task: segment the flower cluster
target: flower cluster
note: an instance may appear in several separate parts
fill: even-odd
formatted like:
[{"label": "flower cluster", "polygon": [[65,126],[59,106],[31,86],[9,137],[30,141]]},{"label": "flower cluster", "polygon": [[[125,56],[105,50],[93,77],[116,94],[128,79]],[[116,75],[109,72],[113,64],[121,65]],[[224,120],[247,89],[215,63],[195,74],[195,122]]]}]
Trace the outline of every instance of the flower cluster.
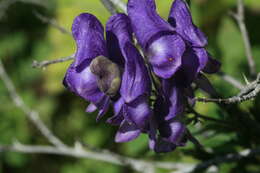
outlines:
[{"label": "flower cluster", "polygon": [[[218,71],[220,64],[216,60],[212,59],[206,50],[207,40],[203,33],[193,24],[190,12],[186,4],[183,0],[175,0],[172,6],[169,17],[168,22],[164,20],[157,14],[154,0],[129,0],[127,5],[128,11],[128,15],[118,13],[110,17],[106,25],[106,40],[104,37],[104,28],[95,16],[87,13],[81,14],[75,18],[72,28],[72,33],[77,45],[77,51],[75,55],[75,60],[68,69],[64,79],[64,85],[71,91],[91,102],[85,111],[90,112],[98,111],[97,120],[101,118],[112,105],[115,114],[106,121],[113,125],[118,125],[119,129],[115,137],[115,142],[125,142],[130,141],[136,138],[142,133],[148,134],[150,148],[157,152],[168,152],[173,150],[178,146],[184,146],[187,140],[187,130],[183,120],[183,116],[186,106],[195,104],[191,83],[198,78],[201,72],[210,73],[214,73]],[[144,55],[138,50],[133,38],[134,34]]]}]

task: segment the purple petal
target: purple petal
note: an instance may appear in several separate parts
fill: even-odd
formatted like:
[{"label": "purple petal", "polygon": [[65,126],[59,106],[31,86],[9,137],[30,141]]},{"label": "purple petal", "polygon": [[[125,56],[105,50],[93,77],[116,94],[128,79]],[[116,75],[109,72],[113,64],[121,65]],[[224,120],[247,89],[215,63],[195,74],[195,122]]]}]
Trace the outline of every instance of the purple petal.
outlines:
[{"label": "purple petal", "polygon": [[193,50],[199,61],[199,67],[197,71],[198,72],[205,68],[205,67],[208,62],[209,58],[208,54],[209,55],[205,48],[193,48]]},{"label": "purple petal", "polygon": [[96,78],[94,74],[92,74],[89,67],[87,67],[83,70],[80,72],[78,72],[74,66],[74,64],[72,64],[67,71],[67,72],[64,79],[64,84],[68,89],[85,99],[95,104],[99,102],[101,97],[105,96],[104,95],[99,89],[97,85]]},{"label": "purple petal", "polygon": [[[90,14],[86,13],[81,14],[75,18],[72,27],[72,33],[75,40],[77,44],[77,51],[75,55],[75,64],[74,62],[75,67],[81,66],[76,70],[80,71],[88,66],[91,61],[91,60],[100,55],[106,56],[106,46],[104,38],[104,33],[103,28],[101,24],[96,17]],[[83,66],[85,67],[80,67]]]},{"label": "purple petal", "polygon": [[169,110],[168,111],[166,116],[165,114],[164,120],[169,120],[183,113],[185,105],[185,101],[183,88],[176,86],[177,85],[170,80],[164,80],[162,86],[163,84],[163,89],[164,95],[166,98],[164,105],[167,105]]},{"label": "purple petal", "polygon": [[151,44],[148,49],[148,57],[149,61],[152,66],[153,70],[157,76],[158,76],[165,79],[168,78],[172,77],[173,74],[178,70],[181,65],[182,61],[182,57],[185,50],[185,44],[183,40],[176,34],[172,34],[174,35],[163,36]]},{"label": "purple petal", "polygon": [[124,113],[125,111],[124,117],[131,123],[133,123],[140,128],[142,128],[142,129],[147,125],[149,116],[151,115],[151,111],[149,106],[148,104],[148,100],[146,96],[141,96],[137,98],[137,99],[130,103],[125,105],[124,110],[125,108]]},{"label": "purple petal", "polygon": [[115,47],[119,47],[125,61],[124,68],[120,92],[126,103],[131,102],[141,95],[150,93],[150,82],[149,75],[142,57],[134,46],[132,42],[132,34],[130,22],[129,18],[124,14],[116,14],[110,18],[107,24],[107,35],[112,35],[116,38],[117,42],[112,43],[119,46]]},{"label": "purple petal", "polygon": [[115,140],[117,142],[128,142],[136,138],[141,134],[141,130],[134,125],[135,124],[130,124],[126,121],[123,121],[116,135]]},{"label": "purple petal", "polygon": [[108,100],[106,99],[110,98],[100,91],[97,85],[96,79],[95,75],[91,73],[90,68],[88,67],[79,72],[78,72],[74,66],[74,64],[72,64],[67,71],[67,72],[64,79],[64,85],[71,91],[80,96],[86,100],[92,102],[96,107],[100,109],[104,109],[106,105],[104,104],[104,100]]},{"label": "purple petal", "polygon": [[176,145],[183,145],[183,139],[182,141],[184,134],[185,136],[186,129],[185,125],[178,120],[172,120],[170,121],[166,121],[163,123],[159,125],[159,130],[160,134],[163,138],[163,139]]},{"label": "purple petal", "polygon": [[151,115],[150,119],[148,135],[149,133],[149,148],[153,150],[158,153],[167,152],[173,151],[176,147],[176,145],[163,139],[163,138],[157,136],[157,133],[158,123],[153,115],[152,117]]},{"label": "purple petal", "polygon": [[110,101],[110,97],[106,96],[105,95],[102,99],[102,103],[99,107],[99,110],[100,108],[97,118],[96,116],[96,121],[99,121],[107,111],[109,109]]},{"label": "purple petal", "polygon": [[124,100],[121,96],[113,105],[114,111],[114,116],[110,117],[107,121],[109,123],[113,125],[120,125],[123,120],[124,120],[123,112]]},{"label": "purple petal", "polygon": [[203,69],[201,70],[206,73],[211,74],[215,73],[219,71],[221,67],[221,63],[218,61],[214,59],[208,54],[208,59],[207,63]]},{"label": "purple petal", "polygon": [[171,25],[176,29],[177,33],[178,33],[193,46],[196,47],[203,47],[207,45],[207,39],[203,33],[193,24],[192,18],[189,10],[186,4],[183,0],[175,0],[172,5],[168,20]]},{"label": "purple petal", "polygon": [[90,103],[87,107],[85,111],[88,113],[91,113],[97,110],[97,107],[92,103]]},{"label": "purple petal", "polygon": [[167,35],[171,34],[174,30],[172,27],[157,14],[154,0],[129,0],[128,2],[127,9],[129,17],[130,17],[134,33],[135,33],[138,41],[144,50],[145,49],[146,49],[152,41],[161,36],[166,34]]}]

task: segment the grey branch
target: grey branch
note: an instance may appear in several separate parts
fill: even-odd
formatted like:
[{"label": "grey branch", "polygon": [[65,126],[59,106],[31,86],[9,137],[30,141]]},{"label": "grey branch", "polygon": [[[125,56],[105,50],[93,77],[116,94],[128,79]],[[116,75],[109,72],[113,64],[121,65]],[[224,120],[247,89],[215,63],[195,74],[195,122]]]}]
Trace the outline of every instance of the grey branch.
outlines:
[{"label": "grey branch", "polygon": [[178,170],[187,170],[187,167],[190,171],[191,170],[196,166],[193,164],[176,163],[168,162],[146,161],[147,160],[134,159],[132,158],[119,155],[106,150],[100,150],[96,151],[88,150],[84,149],[80,143],[76,143],[74,147],[66,147],[44,146],[36,146],[24,145],[16,141],[13,145],[9,146],[0,146],[0,152],[7,151],[19,152],[29,154],[51,154],[55,155],[68,156],[72,157],[89,159],[107,162],[112,164],[124,166],[128,166],[137,171],[142,172],[148,172],[145,170],[152,168],[161,168],[169,170],[177,169]]},{"label": "grey branch", "polygon": [[233,77],[223,72],[218,72],[217,75],[219,76],[224,80],[235,87],[236,88],[237,88],[241,90],[245,87],[244,86],[243,84]]},{"label": "grey branch", "polygon": [[260,154],[260,148],[256,148],[254,149],[246,149],[240,152],[236,153],[231,153],[224,156],[219,156],[209,160],[201,163],[197,165],[193,171],[198,171],[204,169],[205,169],[212,166],[213,165],[218,165],[222,163],[237,161],[245,158],[249,158]]},{"label": "grey branch", "polygon": [[197,101],[204,102],[213,102],[229,104],[238,103],[252,99],[253,99],[257,96],[260,91],[260,72],[257,76],[257,79],[251,83],[250,83],[241,90],[239,94],[230,98],[225,99],[211,98],[196,98]]},{"label": "grey branch", "polygon": [[127,13],[127,8],[125,3],[123,2],[121,1],[123,0],[109,0],[107,1],[111,1],[114,5],[119,7],[124,13]]},{"label": "grey branch", "polygon": [[44,23],[50,24],[52,26],[57,29],[62,33],[65,34],[67,34],[72,35],[70,34],[72,33],[63,27],[59,25],[55,19],[52,19],[48,17],[44,16],[38,12],[36,11],[33,12],[36,17]]},{"label": "grey branch", "polygon": [[39,116],[38,112],[35,111],[30,109],[24,102],[20,96],[18,94],[12,82],[6,72],[3,65],[1,59],[0,61],[0,78],[4,84],[7,89],[12,100],[17,107],[22,110],[27,117],[38,129],[48,140],[51,143],[56,146],[65,146],[58,138],[53,135],[53,134],[45,125],[41,120],[39,117]]},{"label": "grey branch", "polygon": [[244,4],[243,0],[237,0],[237,11],[236,13],[232,12],[230,13],[234,18],[237,22],[239,26],[243,40],[246,54],[247,59],[251,76],[255,76],[256,74],[256,67],[255,62],[253,58],[252,49],[251,50],[250,40],[247,29],[245,23],[244,5]]},{"label": "grey branch", "polygon": [[49,60],[39,61],[41,62],[34,60],[32,66],[34,68],[44,68],[52,64],[54,64],[68,61],[73,60],[75,55],[73,53],[73,55],[57,59],[53,60]]}]

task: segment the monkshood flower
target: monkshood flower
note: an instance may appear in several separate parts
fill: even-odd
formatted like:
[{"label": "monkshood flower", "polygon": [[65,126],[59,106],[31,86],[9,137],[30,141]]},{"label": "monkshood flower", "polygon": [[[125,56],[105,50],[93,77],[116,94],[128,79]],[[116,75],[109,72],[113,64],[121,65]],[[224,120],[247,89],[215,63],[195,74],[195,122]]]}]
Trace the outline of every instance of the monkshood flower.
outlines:
[{"label": "monkshood flower", "polygon": [[212,73],[217,72],[220,66],[219,62],[211,58],[209,54],[204,47],[207,45],[207,40],[203,33],[193,24],[192,18],[189,10],[186,4],[183,0],[175,0],[173,3],[168,20],[168,23],[157,14],[154,0],[128,0],[128,12],[134,32],[138,41],[147,57],[154,73],[160,78],[161,82],[160,94],[157,98],[154,108],[154,114],[150,120],[150,127],[149,131],[150,141],[150,147],[158,152],[167,152],[185,144],[186,138],[186,128],[183,122],[182,117],[187,103],[195,104],[192,100],[193,92],[190,85],[197,77],[200,72]]},{"label": "monkshood flower", "polygon": [[91,103],[85,111],[92,112],[99,108],[98,120],[108,109],[110,104],[113,104],[115,115],[107,121],[120,126],[115,139],[118,142],[126,142],[135,139],[140,133],[145,131],[151,112],[148,103],[148,98],[150,94],[150,79],[142,57],[132,43],[132,31],[130,21],[126,15],[122,14],[116,14],[109,19],[106,26],[106,41],[104,38],[104,31],[103,27],[96,17],[90,14],[84,13],[75,18],[72,28],[72,33],[77,45],[77,51],[75,55],[75,60],[68,69],[64,79],[64,85],[70,90]]}]

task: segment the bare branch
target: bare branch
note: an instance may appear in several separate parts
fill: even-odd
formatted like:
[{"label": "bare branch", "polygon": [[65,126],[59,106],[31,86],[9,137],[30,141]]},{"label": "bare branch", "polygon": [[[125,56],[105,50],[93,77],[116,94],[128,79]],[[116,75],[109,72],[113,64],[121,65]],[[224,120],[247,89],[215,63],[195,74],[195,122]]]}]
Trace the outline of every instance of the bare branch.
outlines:
[{"label": "bare branch", "polygon": [[119,7],[124,13],[127,13],[127,8],[125,3],[123,2],[121,1],[123,0],[109,0],[107,1],[111,1],[114,5]]},{"label": "bare branch", "polygon": [[217,98],[196,98],[197,101],[204,102],[210,102],[223,103],[227,104],[240,103],[248,100],[253,99],[257,96],[260,91],[260,73],[259,73],[256,80],[249,84],[245,87],[241,91],[237,96],[234,96],[230,98],[225,99]]},{"label": "bare branch", "polygon": [[33,12],[38,19],[39,19],[44,23],[50,24],[52,26],[57,29],[62,33],[64,34],[68,34],[71,35],[71,32],[66,29],[58,24],[56,20],[55,19],[51,19],[45,16],[44,16],[38,12],[37,11],[33,11]]},{"label": "bare branch", "polygon": [[66,57],[61,58],[53,60],[49,60],[39,61],[41,62],[34,60],[32,66],[34,68],[44,68],[50,65],[54,64],[68,61],[73,60],[75,55],[73,53],[73,55]]},{"label": "bare branch", "polygon": [[73,157],[78,158],[83,158],[101,161],[117,165],[125,166],[129,166],[133,169],[140,172],[148,172],[145,170],[150,169],[161,168],[171,170],[176,169],[181,170],[185,170],[187,169],[192,170],[193,169],[195,165],[193,164],[176,163],[168,162],[163,162],[149,161],[141,160],[123,156],[104,150],[99,151],[85,150],[80,143],[76,143],[74,147],[64,147],[42,146],[36,146],[24,145],[20,143],[16,142],[11,146],[0,146],[0,152],[7,151],[17,152],[29,154],[49,154],[65,156]]},{"label": "bare branch", "polygon": [[51,143],[56,146],[64,147],[65,145],[56,137],[53,134],[45,125],[41,120],[39,117],[39,116],[38,112],[35,111],[30,109],[24,102],[20,96],[18,94],[12,82],[6,72],[3,65],[1,59],[0,62],[0,77],[2,80],[10,95],[12,100],[17,107],[18,108],[22,110],[27,117],[38,129],[49,141]]},{"label": "bare branch", "polygon": [[255,76],[256,74],[256,67],[255,62],[253,58],[252,50],[250,42],[250,40],[247,29],[245,23],[244,5],[244,4],[243,0],[237,0],[237,11],[236,13],[232,12],[230,13],[234,18],[237,22],[239,26],[243,40],[246,54],[247,59],[251,76]]},{"label": "bare branch", "polygon": [[198,171],[204,169],[205,169],[212,166],[213,165],[217,165],[223,163],[235,161],[237,161],[245,158],[249,158],[260,154],[260,148],[257,148],[253,149],[246,149],[240,152],[236,153],[231,153],[223,156],[219,156],[213,159],[211,159],[207,161],[201,163],[197,165],[193,171]]}]

